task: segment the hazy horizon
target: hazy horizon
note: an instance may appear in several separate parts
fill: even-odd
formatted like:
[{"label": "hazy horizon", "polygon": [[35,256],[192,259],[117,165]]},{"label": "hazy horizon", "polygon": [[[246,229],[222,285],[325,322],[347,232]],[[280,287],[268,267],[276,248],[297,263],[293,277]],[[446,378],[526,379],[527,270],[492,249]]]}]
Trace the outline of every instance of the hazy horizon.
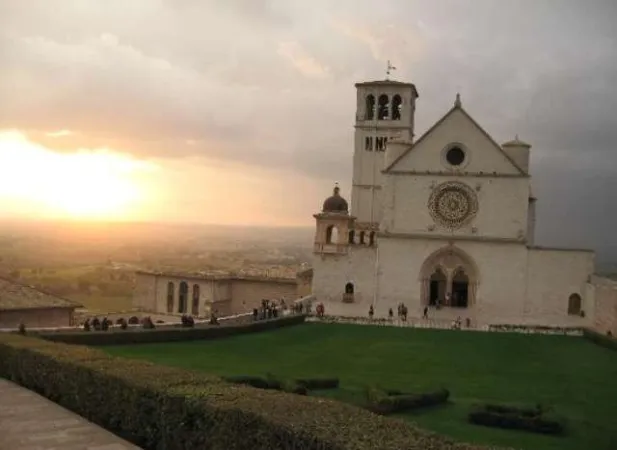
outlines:
[{"label": "hazy horizon", "polygon": [[572,0],[528,0],[496,4],[488,0],[461,1],[391,0],[379,3],[347,0],[335,3],[270,0],[133,0],[128,7],[125,1],[42,2],[30,0],[0,0],[0,164],[0,209],[2,217],[213,224],[220,226],[313,227],[313,215],[338,181],[348,200],[350,191],[356,82],[384,78],[388,59],[397,67],[393,79],[415,82],[420,94],[416,111],[416,136],[421,135],[450,108],[458,91],[465,108],[499,143],[516,136],[532,144],[533,193],[538,199],[537,244],[617,250],[613,235],[617,225],[614,194],[617,190],[617,34],[613,21],[617,14],[617,2],[597,0],[588,5]]}]

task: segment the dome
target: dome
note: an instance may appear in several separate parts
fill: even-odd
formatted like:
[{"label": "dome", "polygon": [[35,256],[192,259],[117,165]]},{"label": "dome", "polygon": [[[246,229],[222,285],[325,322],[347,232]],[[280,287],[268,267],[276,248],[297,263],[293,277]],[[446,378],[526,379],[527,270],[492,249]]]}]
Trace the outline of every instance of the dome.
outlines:
[{"label": "dome", "polygon": [[502,147],[526,147],[530,148],[532,146],[531,145],[519,139],[518,135],[516,135],[515,139],[504,143],[503,142]]},{"label": "dome", "polygon": [[329,197],[324,201],[322,210],[323,212],[348,213],[348,204],[346,200],[340,195],[340,189],[337,185],[333,190],[333,195]]}]

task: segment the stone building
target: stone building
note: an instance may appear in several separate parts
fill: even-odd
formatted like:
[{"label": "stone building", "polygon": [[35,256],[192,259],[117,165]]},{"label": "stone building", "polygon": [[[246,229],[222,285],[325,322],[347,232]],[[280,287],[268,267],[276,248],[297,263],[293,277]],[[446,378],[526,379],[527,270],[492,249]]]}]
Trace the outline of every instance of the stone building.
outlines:
[{"label": "stone building", "polygon": [[415,138],[414,120],[418,92],[414,84],[387,80],[355,84],[357,89],[351,209],[337,186],[316,217],[312,294],[325,304],[328,314],[365,317],[372,304],[377,316],[385,316],[391,307],[396,313],[398,304],[405,303],[411,316],[421,316],[425,306],[441,306],[430,310],[444,317],[467,317],[476,323],[537,324],[560,326],[585,326],[595,323],[594,312],[612,311],[613,319],[605,328],[616,327],[617,290],[594,275],[594,252],[584,249],[542,247],[535,242],[536,199],[533,193],[529,166],[531,145],[517,138],[500,145],[464,109],[459,94],[450,110],[419,138]]},{"label": "stone building", "polygon": [[67,327],[73,325],[75,309],[83,307],[80,304],[43,292],[32,287],[16,283],[6,279],[0,278],[0,329],[17,329],[22,322],[28,328],[44,328]]},{"label": "stone building", "polygon": [[208,317],[213,310],[220,316],[226,316],[249,312],[260,306],[262,299],[292,301],[310,294],[312,273],[310,269],[298,273],[295,278],[280,278],[263,276],[177,273],[159,273],[142,271],[136,272],[136,286],[134,291],[133,306],[141,310],[164,314],[188,314],[201,317]]}]

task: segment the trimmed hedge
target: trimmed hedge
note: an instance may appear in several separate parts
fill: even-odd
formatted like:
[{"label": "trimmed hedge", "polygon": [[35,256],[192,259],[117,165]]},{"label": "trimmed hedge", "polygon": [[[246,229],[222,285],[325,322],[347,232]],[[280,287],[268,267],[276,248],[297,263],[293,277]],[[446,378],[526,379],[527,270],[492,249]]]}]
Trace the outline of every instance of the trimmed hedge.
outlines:
[{"label": "trimmed hedge", "polygon": [[0,375],[41,394],[145,449],[189,450],[206,449],[267,450],[284,449],[311,450],[421,450],[478,450],[486,447],[456,443],[452,440],[417,428],[403,421],[384,418],[347,404],[327,399],[294,395],[230,384],[215,376],[156,365],[148,362],[112,357],[97,349],[63,344],[6,333],[0,335]]},{"label": "trimmed hedge", "polygon": [[366,408],[375,413],[383,415],[412,410],[442,404],[447,402],[450,395],[448,389],[440,389],[433,392],[418,394],[406,393],[399,391],[389,390],[383,390],[372,387],[366,390],[367,405]]},{"label": "trimmed hedge", "polygon": [[255,388],[276,390],[301,395],[307,395],[308,391],[306,387],[292,380],[284,379],[279,379],[271,375],[265,378],[250,376],[243,376],[223,377],[224,380],[230,383],[247,385]]},{"label": "trimmed hedge", "polygon": [[216,339],[235,335],[275,329],[287,326],[296,325],[304,323],[306,315],[296,315],[271,320],[254,322],[246,324],[207,326],[201,326],[193,328],[184,328],[180,326],[176,328],[154,329],[133,329],[122,330],[116,329],[112,332],[108,331],[72,332],[59,332],[41,333],[36,336],[50,341],[81,345],[96,346],[153,343],[198,340]]},{"label": "trimmed hedge", "polygon": [[521,430],[544,434],[558,435],[564,433],[565,427],[564,422],[555,417],[548,417],[540,407],[532,408],[521,408],[501,405],[489,404],[477,406],[470,412],[468,418],[469,422],[480,425],[499,428]]},{"label": "trimmed hedge", "polygon": [[592,330],[588,329],[583,329],[583,336],[596,344],[613,350],[617,350],[617,338],[604,335]]},{"label": "trimmed hedge", "polygon": [[224,377],[225,381],[235,384],[244,384],[255,388],[281,390],[287,392],[303,395],[307,395],[309,390],[335,389],[339,387],[339,380],[335,378],[298,379],[294,380],[280,379],[270,374],[266,377],[250,376],[232,376]]}]

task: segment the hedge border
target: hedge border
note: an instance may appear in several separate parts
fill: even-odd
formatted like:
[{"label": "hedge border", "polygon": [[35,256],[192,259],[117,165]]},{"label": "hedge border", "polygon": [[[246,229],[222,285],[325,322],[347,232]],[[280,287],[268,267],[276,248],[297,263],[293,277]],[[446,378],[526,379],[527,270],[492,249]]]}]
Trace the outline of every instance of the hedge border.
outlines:
[{"label": "hedge border", "polygon": [[564,420],[556,416],[548,415],[539,407],[534,408],[518,407],[496,404],[483,404],[474,406],[468,415],[468,422],[475,424],[495,428],[514,430],[518,430],[535,433],[558,436],[564,434],[566,428]]},{"label": "hedge border", "polygon": [[290,448],[301,450],[366,450],[378,448],[384,450],[477,450],[490,448],[461,443],[418,428],[404,421],[382,417],[345,403],[314,397],[294,395],[228,384],[216,376],[157,365],[143,361],[113,357],[98,349],[58,343],[9,333],[0,336],[0,375],[41,394],[145,449],[192,450],[202,449],[271,450]]},{"label": "hedge border", "polygon": [[604,335],[596,331],[589,329],[583,329],[583,337],[600,346],[613,350],[617,350],[617,338]]},{"label": "hedge border", "polygon": [[56,332],[33,333],[32,335],[46,340],[70,344],[92,346],[124,345],[201,340],[217,339],[236,335],[276,329],[283,327],[304,324],[306,315],[295,315],[275,319],[253,322],[245,324],[211,325],[197,326],[193,328],[181,327],[158,329],[132,329],[108,331]]}]

